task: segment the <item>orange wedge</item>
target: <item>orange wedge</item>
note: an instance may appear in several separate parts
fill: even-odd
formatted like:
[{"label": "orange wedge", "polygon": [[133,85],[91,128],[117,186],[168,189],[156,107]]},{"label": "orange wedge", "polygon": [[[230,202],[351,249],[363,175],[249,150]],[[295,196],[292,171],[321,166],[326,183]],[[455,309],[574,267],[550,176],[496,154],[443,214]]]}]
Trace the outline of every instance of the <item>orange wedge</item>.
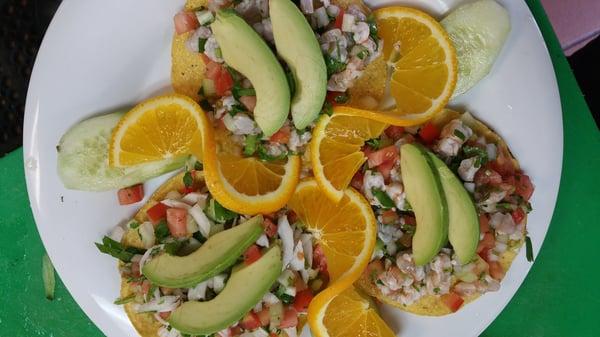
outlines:
[{"label": "orange wedge", "polygon": [[118,125],[113,130],[109,146],[109,165],[115,167],[125,167],[148,162],[156,161],[168,158],[193,154],[200,160],[203,155],[203,143],[206,137],[212,138],[212,129],[206,116],[198,104],[186,96],[175,94],[171,94],[153,98],[140,103],[124,115]]},{"label": "orange wedge", "polygon": [[299,156],[290,156],[284,160],[269,162],[262,161],[254,157],[243,157],[240,149],[222,129],[216,128],[216,142],[205,148],[203,164],[204,163],[205,182],[213,197],[223,206],[238,213],[252,215],[262,213],[272,213],[284,207],[294,192],[299,180],[301,165],[301,160]]},{"label": "orange wedge", "polygon": [[375,305],[371,299],[361,294],[351,286],[340,294],[336,294],[330,291],[326,290],[315,297],[309,306],[308,313],[308,320],[312,333],[318,337],[391,337],[396,336],[378,314]]},{"label": "orange wedge", "polygon": [[327,260],[328,270],[330,274],[331,282],[327,289],[339,292],[349,287],[358,279],[370,260],[375,245],[377,230],[376,220],[369,204],[361,194],[350,188],[346,189],[342,199],[336,204],[322,193],[317,183],[313,178],[300,182],[288,204],[288,208],[294,211],[305,226],[307,230],[311,231],[323,249],[324,254]]},{"label": "orange wedge", "polygon": [[334,202],[339,202],[344,195],[344,191],[348,186],[353,176],[367,159],[361,149],[365,141],[369,139],[379,137],[385,128],[386,124],[362,117],[354,116],[347,112],[353,108],[339,106],[334,108],[332,116],[324,115],[320,118],[314,130],[310,146],[311,163],[314,176],[319,186],[326,195]]},{"label": "orange wedge", "polygon": [[397,6],[379,8],[374,13],[378,26],[379,35],[383,40],[383,57],[387,64],[388,72],[388,81],[385,96],[395,102],[395,108],[388,110],[366,110],[356,109],[352,112],[359,116],[370,118],[393,125],[408,126],[420,124],[429,119],[446,106],[453,93],[457,81],[458,67],[456,52],[448,35],[443,28],[434,18],[423,12],[415,9]]}]

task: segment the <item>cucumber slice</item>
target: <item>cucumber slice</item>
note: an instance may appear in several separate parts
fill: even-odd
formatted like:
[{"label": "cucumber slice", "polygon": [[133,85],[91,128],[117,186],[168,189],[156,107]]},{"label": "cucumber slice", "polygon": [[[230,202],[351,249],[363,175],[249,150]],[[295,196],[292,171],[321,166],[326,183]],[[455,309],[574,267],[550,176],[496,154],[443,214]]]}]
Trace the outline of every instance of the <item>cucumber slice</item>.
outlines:
[{"label": "cucumber slice", "polygon": [[58,173],[65,187],[71,189],[90,191],[103,191],[117,189],[137,184],[181,167],[186,163],[187,156],[172,158],[156,162],[138,165],[127,168],[112,168],[108,166],[108,145],[112,131],[125,112],[116,112],[110,114],[94,117],[83,121],[68,130],[61,139],[57,148],[58,154],[57,163]]},{"label": "cucumber slice", "polygon": [[462,5],[450,13],[441,23],[448,33],[456,50],[459,69],[458,78],[453,98],[469,90],[489,73],[510,31],[510,19],[507,10],[492,0],[480,0],[475,2]]}]

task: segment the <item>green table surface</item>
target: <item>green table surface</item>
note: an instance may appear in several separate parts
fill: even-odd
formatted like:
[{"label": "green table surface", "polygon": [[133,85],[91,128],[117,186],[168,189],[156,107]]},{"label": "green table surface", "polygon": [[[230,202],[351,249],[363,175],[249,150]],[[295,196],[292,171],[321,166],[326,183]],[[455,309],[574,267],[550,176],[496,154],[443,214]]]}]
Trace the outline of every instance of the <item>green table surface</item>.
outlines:
[{"label": "green table surface", "polygon": [[[559,84],[564,120],[564,155],[563,170],[558,201],[549,231],[539,255],[524,283],[502,313],[481,336],[600,336],[600,320],[597,316],[600,308],[600,288],[597,284],[600,273],[598,242],[600,235],[600,136],[572,73],[541,5],[538,0],[527,0],[528,4],[537,20],[549,49]],[[29,207],[25,184],[22,154],[20,149],[0,159],[0,228],[4,233],[0,239],[0,336],[53,336],[64,337],[87,336],[103,336],[78,306],[58,278],[54,301],[45,300],[41,271],[42,258],[44,250]]]}]

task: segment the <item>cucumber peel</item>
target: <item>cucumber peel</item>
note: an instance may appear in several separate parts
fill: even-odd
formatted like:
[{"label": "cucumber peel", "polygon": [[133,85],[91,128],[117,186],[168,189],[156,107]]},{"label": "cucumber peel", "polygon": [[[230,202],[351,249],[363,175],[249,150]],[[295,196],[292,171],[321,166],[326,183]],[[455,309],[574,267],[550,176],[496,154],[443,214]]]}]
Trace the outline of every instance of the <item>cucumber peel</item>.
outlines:
[{"label": "cucumber peel", "polygon": [[71,189],[89,191],[103,191],[117,189],[137,184],[170,171],[175,170],[184,166],[189,156],[183,156],[134,166],[126,168],[114,168],[108,166],[108,149],[112,131],[125,112],[119,111],[85,120],[75,125],[62,136],[57,147],[57,167],[59,176],[65,187]]},{"label": "cucumber peel", "polygon": [[463,5],[454,10],[440,22],[449,35],[457,54],[459,73],[453,97],[463,94],[474,86],[489,73],[506,40],[511,28],[509,15],[507,10],[493,0],[481,0]]}]

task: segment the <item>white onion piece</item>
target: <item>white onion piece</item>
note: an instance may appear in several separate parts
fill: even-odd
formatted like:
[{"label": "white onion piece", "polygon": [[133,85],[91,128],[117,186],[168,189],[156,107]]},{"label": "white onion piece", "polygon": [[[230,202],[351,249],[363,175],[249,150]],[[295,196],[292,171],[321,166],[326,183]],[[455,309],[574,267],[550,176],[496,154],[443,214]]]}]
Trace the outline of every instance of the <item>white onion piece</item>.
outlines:
[{"label": "white onion piece", "polygon": [[343,16],[343,18],[341,30],[344,32],[352,32],[355,22],[355,16],[351,14],[346,14],[346,12]]},{"label": "white onion piece", "polygon": [[209,238],[210,234],[211,225],[210,221],[203,211],[199,204],[196,204],[188,210],[189,213],[194,220],[197,224],[200,232],[204,238]]},{"label": "white onion piece", "polygon": [[179,302],[180,296],[161,296],[163,297],[156,298],[146,303],[140,304],[134,304],[134,309],[137,313],[154,311],[157,312],[167,312],[175,310],[179,306]]},{"label": "white onion piece", "polygon": [[283,257],[283,264],[282,269],[285,269],[293,258],[294,243],[293,240],[293,231],[289,223],[286,215],[284,215],[278,218],[278,228],[277,232],[280,237],[282,241]]},{"label": "white onion piece", "polygon": [[184,202],[172,199],[164,199],[166,200],[162,200],[161,203],[169,207],[174,208],[178,208],[185,209],[187,210],[191,208],[191,206]]},{"label": "white onion piece", "polygon": [[154,246],[155,242],[155,235],[154,228],[151,222],[143,222],[138,228],[138,232],[140,235],[144,248],[148,249],[153,246]]}]

